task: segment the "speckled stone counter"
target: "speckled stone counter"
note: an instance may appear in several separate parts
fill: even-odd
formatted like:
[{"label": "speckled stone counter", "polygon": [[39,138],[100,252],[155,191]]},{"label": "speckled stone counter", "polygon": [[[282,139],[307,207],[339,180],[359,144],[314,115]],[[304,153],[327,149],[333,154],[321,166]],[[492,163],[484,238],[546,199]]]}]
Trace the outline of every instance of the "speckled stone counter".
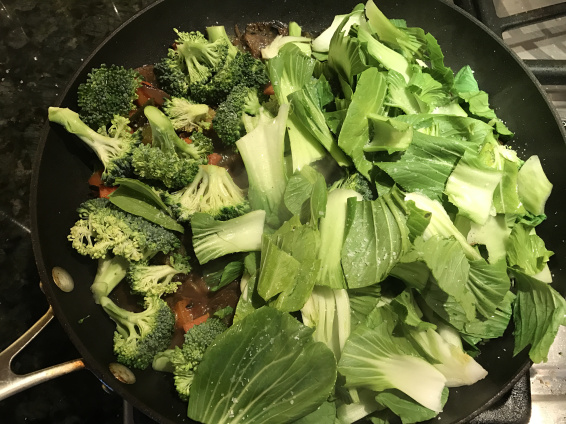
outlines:
[{"label": "speckled stone counter", "polygon": [[[48,106],[53,105],[84,59],[115,29],[137,12],[154,2],[150,0],[52,0],[1,0],[0,5],[0,349],[4,349],[46,312],[48,305],[40,289],[31,244],[29,229],[30,216],[29,199],[32,168],[37,145],[46,121]],[[26,423],[124,423],[123,399],[102,389],[102,384],[86,369],[40,385],[0,402],[0,422],[13,424]],[[18,373],[26,373],[79,356],[56,319],[13,361],[13,370]],[[147,421],[140,417],[135,423]]]}]

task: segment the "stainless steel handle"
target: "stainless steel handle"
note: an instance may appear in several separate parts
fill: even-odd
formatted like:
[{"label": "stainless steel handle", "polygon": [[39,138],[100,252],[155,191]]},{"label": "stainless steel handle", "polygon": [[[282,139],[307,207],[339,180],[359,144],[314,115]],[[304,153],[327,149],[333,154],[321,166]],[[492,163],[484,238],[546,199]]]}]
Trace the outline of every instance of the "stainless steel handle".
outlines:
[{"label": "stainless steel handle", "polygon": [[17,354],[37,335],[41,332],[54,317],[51,305],[47,312],[29,329],[24,334],[8,347],[0,353],[0,400],[4,399],[36,385],[66,374],[85,368],[83,360],[79,359],[73,360],[57,365],[23,375],[17,374],[12,371],[11,366],[12,361]]}]

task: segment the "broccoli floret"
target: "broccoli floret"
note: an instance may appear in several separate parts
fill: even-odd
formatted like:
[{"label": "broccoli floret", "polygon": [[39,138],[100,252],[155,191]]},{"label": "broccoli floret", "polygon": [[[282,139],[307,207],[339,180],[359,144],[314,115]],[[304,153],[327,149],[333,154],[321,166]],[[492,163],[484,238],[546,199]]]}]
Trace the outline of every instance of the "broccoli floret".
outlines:
[{"label": "broccoli floret", "polygon": [[175,30],[179,36],[175,49],[170,48],[167,55],[154,65],[154,72],[160,87],[172,96],[184,97],[188,95],[190,85],[204,83],[223,66],[234,58],[238,50],[231,43],[223,27],[219,26],[207,27],[209,41],[199,32],[185,33]]},{"label": "broccoli floret", "polygon": [[197,174],[200,164],[208,163],[208,156],[213,150],[212,140],[197,131],[192,134],[190,144],[180,138],[176,132],[172,122],[162,111],[153,106],[146,106],[143,111],[149,121],[152,133],[152,145],[143,145],[134,150],[131,160],[135,174],[144,179],[160,181],[169,189],[179,189],[191,183]]},{"label": "broccoli floret", "polygon": [[255,58],[248,52],[238,52],[233,60],[226,63],[208,82],[192,84],[189,89],[190,96],[194,101],[211,105],[216,106],[223,102],[236,85],[241,84],[263,90],[264,86],[269,83],[269,79],[265,65],[260,59]]},{"label": "broccoli floret", "polygon": [[160,88],[172,96],[182,97],[188,95],[189,87],[189,82],[188,77],[183,70],[183,64],[178,60],[178,56],[173,49],[169,49],[168,55],[154,65],[154,72]]},{"label": "broccoli floret", "polygon": [[131,290],[136,293],[148,296],[161,297],[166,294],[174,293],[182,282],[180,280],[174,281],[173,278],[180,274],[188,274],[191,269],[189,262],[189,257],[178,254],[172,254],[169,259],[169,264],[157,265],[151,265],[144,261],[136,263],[132,263],[128,271],[128,278]]},{"label": "broccoli floret", "polygon": [[186,98],[173,96],[171,99],[166,99],[163,106],[164,111],[171,121],[175,130],[192,131],[196,129],[206,129],[210,128],[210,120],[209,107],[204,104],[199,104],[193,103]]},{"label": "broccoli floret", "polygon": [[204,164],[208,161],[208,156],[212,151],[212,143],[209,138],[201,134],[195,133],[192,139],[192,143],[188,143],[179,137],[170,119],[160,110],[154,106],[148,106],[144,108],[144,113],[148,120],[152,131],[152,147],[161,149],[165,154],[177,154],[179,157],[198,161]]},{"label": "broccoli floret", "polygon": [[175,373],[174,374],[174,382],[175,388],[181,400],[188,401],[190,390],[194,377],[194,371],[180,371]]},{"label": "broccoli floret", "polygon": [[113,289],[126,277],[130,264],[128,260],[120,256],[112,256],[108,254],[107,255],[98,259],[98,266],[94,281],[90,288],[96,303],[100,303],[100,298],[109,296]]},{"label": "broccoli floret", "polygon": [[212,154],[214,150],[214,147],[211,139],[202,133],[198,131],[193,131],[189,137],[190,142],[188,145],[193,155],[198,155],[198,157],[202,159],[204,163],[208,163],[208,155]]},{"label": "broccoli floret", "polygon": [[192,366],[193,370],[197,364],[201,362],[205,351],[214,341],[216,337],[227,329],[227,326],[219,319],[212,317],[202,323],[194,326],[185,333],[182,349],[183,357],[185,358],[186,366]]},{"label": "broccoli floret", "polygon": [[225,168],[213,165],[201,165],[199,172],[191,184],[176,192],[162,194],[165,203],[169,205],[178,221],[183,222],[189,221],[194,213],[199,212],[206,213],[219,220],[228,220],[249,212],[249,205],[244,196],[242,191],[235,183]]},{"label": "broccoli floret", "polygon": [[193,233],[192,240],[195,254],[200,264],[204,264],[211,260],[218,258],[231,253],[258,251],[260,250],[266,215],[265,210],[256,210],[230,220],[222,221],[215,220],[209,214],[203,213],[194,213],[191,220],[191,225]]},{"label": "broccoli floret", "polygon": [[177,361],[182,360],[182,350],[178,347],[170,348],[163,351],[157,353],[154,357],[152,363],[152,369],[156,371],[173,373],[175,369],[173,363]]},{"label": "broccoli floret", "polygon": [[166,350],[157,354],[154,358],[152,366],[154,370],[168,372],[172,372],[174,376],[175,387],[182,400],[187,401],[190,393],[190,389],[196,369],[200,363],[206,350],[221,333],[225,331],[227,327],[220,319],[214,318],[209,318],[204,322],[194,326],[185,333],[184,340],[182,346]]},{"label": "broccoli floret", "polygon": [[219,105],[213,120],[213,127],[222,142],[228,146],[233,146],[247,132],[246,127],[246,122],[244,118],[247,115],[256,116],[259,112],[261,107],[257,89],[245,86],[240,84],[234,87],[224,102]]},{"label": "broccoli floret", "polygon": [[132,156],[132,164],[136,175],[143,179],[162,182],[167,188],[175,190],[182,188],[189,184],[193,181],[199,170],[200,161],[190,160],[178,156],[175,152],[167,153],[158,148],[154,148],[149,145],[142,145],[133,151]]},{"label": "broccoli floret", "polygon": [[145,309],[141,312],[132,312],[120,307],[107,297],[102,297],[100,303],[104,310],[116,324],[116,330],[114,334],[114,352],[117,357],[118,362],[133,368],[144,369],[151,365],[154,357],[157,353],[166,349],[171,341],[174,329],[175,321],[174,314],[165,301],[157,297],[146,297],[144,303]]},{"label": "broccoli floret", "polygon": [[115,115],[127,116],[134,107],[134,101],[138,98],[137,91],[142,82],[142,77],[136,70],[114,65],[108,67],[104,64],[98,68],[92,69],[85,82],[79,85],[77,93],[77,99],[80,117],[87,125],[96,130],[110,123]]},{"label": "broccoli floret", "polygon": [[77,136],[94,151],[102,163],[104,170],[101,177],[105,184],[109,185],[113,185],[116,178],[123,177],[130,177],[132,173],[131,155],[133,150],[140,144],[141,136],[140,130],[132,133],[129,124],[128,118],[116,116],[112,119],[112,125],[107,132],[102,128],[99,133],[95,131],[82,121],[77,113],[67,108],[50,107],[48,110],[48,116],[50,121],[62,125],[68,132]]},{"label": "broccoli floret", "polygon": [[364,176],[357,172],[355,172],[342,178],[333,183],[330,190],[337,188],[341,188],[353,190],[362,195],[363,200],[373,200],[377,197],[372,189],[370,183]]},{"label": "broccoli floret", "polygon": [[175,41],[176,47],[175,51],[179,57],[179,60],[184,62],[185,66],[185,73],[188,75],[190,84],[205,82],[219,69],[223,66],[227,58],[229,45],[225,40],[221,38],[211,43],[203,34],[198,31],[184,32],[174,29],[178,36],[177,40]]},{"label": "broccoli floret", "polygon": [[105,198],[89,199],[82,203],[77,210],[80,218],[71,229],[68,238],[72,245],[80,254],[89,256],[95,259],[103,258],[110,252],[117,256],[122,256],[130,261],[138,261],[150,258],[159,252],[167,253],[180,246],[180,241],[176,235],[160,226],[152,223],[139,216],[133,215],[123,211],[114,206]]},{"label": "broccoli floret", "polygon": [[227,61],[232,60],[236,55],[239,51],[237,47],[233,45],[231,40],[226,31],[224,26],[220,25],[210,26],[206,27],[206,31],[210,42],[214,42],[218,40],[224,40],[228,47]]}]

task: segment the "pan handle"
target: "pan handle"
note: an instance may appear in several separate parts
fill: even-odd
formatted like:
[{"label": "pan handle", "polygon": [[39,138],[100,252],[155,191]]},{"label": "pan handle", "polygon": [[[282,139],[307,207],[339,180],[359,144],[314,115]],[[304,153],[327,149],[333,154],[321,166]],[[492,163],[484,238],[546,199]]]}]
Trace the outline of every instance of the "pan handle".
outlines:
[{"label": "pan handle", "polygon": [[66,374],[85,368],[85,365],[82,359],[73,360],[57,365],[23,375],[14,373],[11,368],[11,363],[14,358],[35,336],[39,334],[54,317],[51,305],[47,312],[30,328],[19,338],[2,352],[0,354],[0,400],[4,399],[36,385]]}]

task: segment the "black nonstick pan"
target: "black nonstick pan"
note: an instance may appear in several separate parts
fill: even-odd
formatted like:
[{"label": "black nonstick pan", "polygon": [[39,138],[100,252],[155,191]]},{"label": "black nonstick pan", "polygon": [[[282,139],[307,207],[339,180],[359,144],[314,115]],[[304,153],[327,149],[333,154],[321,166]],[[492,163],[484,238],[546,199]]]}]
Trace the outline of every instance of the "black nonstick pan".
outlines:
[{"label": "black nonstick pan", "polygon": [[[115,360],[112,350],[114,324],[93,301],[89,288],[96,270],[96,261],[78,255],[66,239],[69,229],[77,219],[76,207],[89,196],[88,180],[97,159],[60,126],[47,126],[41,141],[34,168],[31,199],[33,246],[44,290],[57,317],[83,357],[86,365],[95,375],[134,406],[158,422],[169,423],[191,422],[186,416],[186,404],[178,400],[170,375],[149,370],[135,372],[136,384],[119,383],[107,366]],[[420,26],[436,37],[446,56],[446,63],[456,71],[466,64],[471,66],[482,89],[489,93],[491,104],[498,115],[516,135],[512,144],[523,157],[537,153],[554,188],[546,209],[548,220],[536,229],[554,254],[550,263],[556,288],[563,296],[566,292],[564,225],[566,218],[566,178],[563,172],[566,159],[563,128],[538,83],[517,57],[495,36],[482,25],[442,0],[379,0],[375,3],[389,18],[405,18],[409,26]],[[244,2],[221,0],[194,2],[183,0],[165,0],[157,3],[134,17],[112,34],[85,62],[64,93],[58,106],[76,109],[76,90],[91,68],[104,63],[135,67],[153,63],[163,56],[175,37],[174,28],[182,30],[204,29],[207,25],[223,24],[230,31],[236,23],[241,29],[249,22],[277,20],[283,22],[296,21],[306,30],[315,33],[329,25],[335,15],[348,13],[357,2],[351,1],[252,0]],[[464,423],[491,405],[519,379],[530,365],[526,351],[513,358],[513,339],[509,332],[502,338],[486,344],[477,360],[490,372],[485,379],[472,386],[452,390],[444,412],[433,422]],[[65,293],[53,283],[52,272],[53,267],[63,267],[75,280],[75,290]]]}]

